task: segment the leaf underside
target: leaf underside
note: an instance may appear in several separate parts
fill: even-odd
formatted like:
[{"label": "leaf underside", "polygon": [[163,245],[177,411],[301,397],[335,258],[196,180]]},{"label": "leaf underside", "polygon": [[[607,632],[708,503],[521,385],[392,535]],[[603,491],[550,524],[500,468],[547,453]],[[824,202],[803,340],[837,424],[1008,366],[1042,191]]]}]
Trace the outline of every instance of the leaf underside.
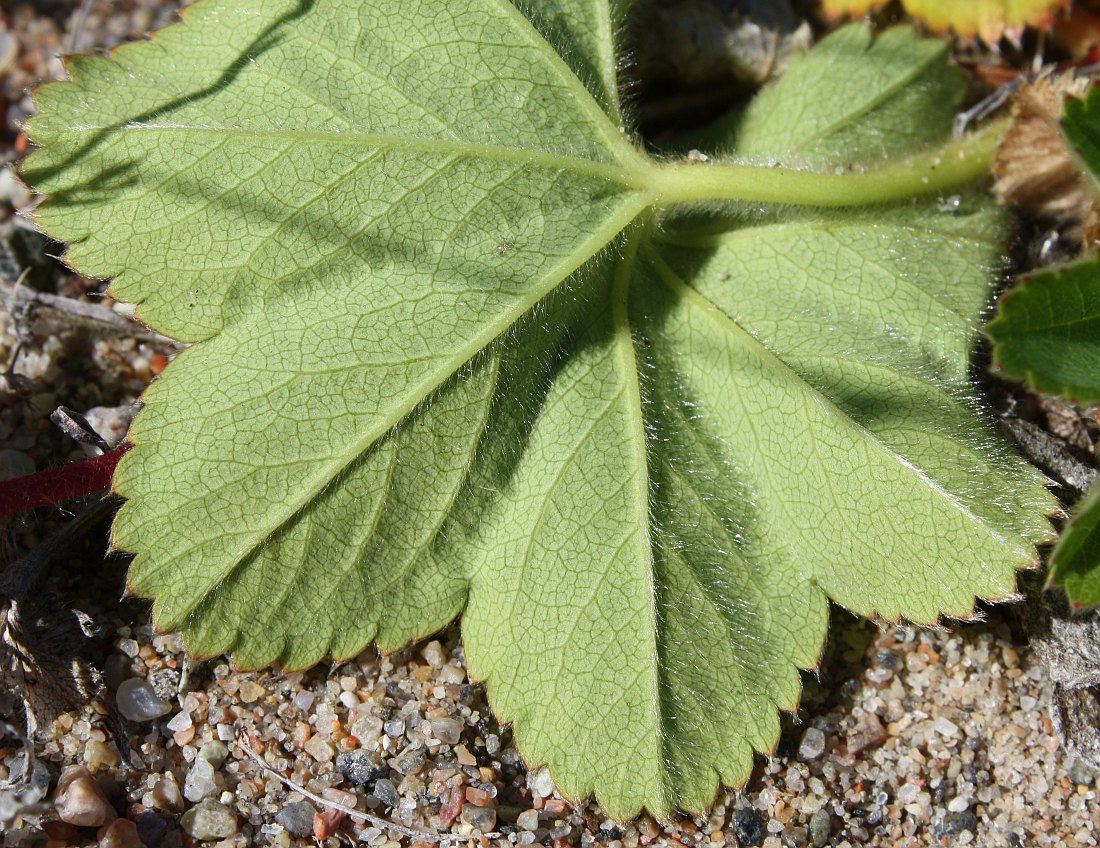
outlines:
[{"label": "leaf underside", "polygon": [[[720,784],[742,784],[757,752],[775,747],[779,710],[796,707],[802,669],[815,665],[825,633],[829,597],[860,614],[928,622],[971,613],[975,597],[1011,596],[1015,569],[1033,559],[1053,505],[1038,473],[1004,451],[973,400],[967,360],[998,262],[1004,219],[980,194],[963,194],[957,217],[930,201],[832,211],[741,203],[666,210],[647,182],[654,169],[623,129],[612,38],[624,12],[600,0],[555,0],[525,14],[502,0],[385,4],[343,0],[206,0],[187,10],[185,23],[103,58],[72,59],[72,83],[44,86],[29,132],[38,146],[23,173],[49,199],[36,214],[43,229],[73,243],[67,259],[86,274],[115,277],[111,291],[160,331],[194,343],[147,392],[115,485],[128,500],[114,526],[114,543],[135,553],[131,590],[155,597],[155,620],[205,656],[231,650],[240,665],[308,666],[327,655],[352,656],[373,640],[388,650],[440,629],[461,613],[468,664],[531,764],[548,763],[567,797],[594,795],[616,817],[706,808]],[[945,131],[961,90],[939,47],[898,29],[873,42],[864,28],[842,30],[792,69],[787,81],[873,68],[864,87],[808,99],[788,81],[762,95],[730,142],[735,154],[833,170],[907,151],[935,125]]]}]

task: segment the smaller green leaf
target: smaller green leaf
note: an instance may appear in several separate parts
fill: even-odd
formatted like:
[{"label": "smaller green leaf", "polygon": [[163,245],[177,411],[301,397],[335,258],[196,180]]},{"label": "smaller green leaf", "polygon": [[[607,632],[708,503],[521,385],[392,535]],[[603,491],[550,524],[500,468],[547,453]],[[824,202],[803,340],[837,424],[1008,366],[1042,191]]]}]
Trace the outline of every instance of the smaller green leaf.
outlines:
[{"label": "smaller green leaf", "polygon": [[1100,604],[1100,486],[1094,486],[1088,495],[1078,506],[1071,521],[1053,553],[1049,582],[1053,585],[1062,585],[1074,606],[1089,606]]},{"label": "smaller green leaf", "polygon": [[1065,395],[1081,401],[1100,400],[1100,256],[1059,269],[1036,273],[1004,298],[998,317],[989,324],[988,333],[994,343],[994,363],[1009,377],[1021,380],[1042,391]]},{"label": "smaller green leaf", "polygon": [[[998,316],[988,325],[988,333],[994,344],[993,361],[1007,376],[1023,380],[1036,389],[1085,401],[1100,400],[1100,255],[1064,267],[1034,274],[1004,298]],[[1051,557],[1050,585],[1062,585],[1074,606],[1089,606],[1100,603],[1100,486],[1095,486],[1075,511]],[[1064,106],[1063,129],[1068,142],[1074,146],[1087,173],[1100,191],[1100,94],[1095,86],[1084,100],[1068,98]]]},{"label": "smaller green leaf", "polygon": [[1081,158],[1085,166],[1084,171],[1090,175],[1100,192],[1100,88],[1093,86],[1084,100],[1072,97],[1066,99],[1062,123],[1065,136]]}]

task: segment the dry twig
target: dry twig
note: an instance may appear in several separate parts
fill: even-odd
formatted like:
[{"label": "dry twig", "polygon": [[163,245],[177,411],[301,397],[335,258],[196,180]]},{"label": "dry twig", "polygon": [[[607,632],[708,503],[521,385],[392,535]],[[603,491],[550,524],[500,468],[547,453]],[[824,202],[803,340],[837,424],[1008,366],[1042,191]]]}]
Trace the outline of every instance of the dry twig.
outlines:
[{"label": "dry twig", "polygon": [[142,340],[175,345],[174,341],[150,330],[139,323],[122,315],[107,307],[62,296],[36,291],[21,285],[23,277],[13,285],[0,277],[0,290],[9,313],[14,314],[17,307],[40,307],[65,316],[78,322],[112,332],[116,335],[131,336]]}]

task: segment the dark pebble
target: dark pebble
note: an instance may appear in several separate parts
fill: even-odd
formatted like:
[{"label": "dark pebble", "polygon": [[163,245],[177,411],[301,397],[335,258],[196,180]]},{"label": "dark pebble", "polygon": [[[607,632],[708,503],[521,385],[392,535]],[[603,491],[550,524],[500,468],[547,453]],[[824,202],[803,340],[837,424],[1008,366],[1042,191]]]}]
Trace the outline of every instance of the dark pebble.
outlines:
[{"label": "dark pebble", "polygon": [[904,660],[901,654],[895,651],[888,649],[878,649],[873,655],[873,662],[875,666],[896,672],[901,671],[904,667]]},{"label": "dark pebble", "polygon": [[809,825],[809,831],[810,837],[815,848],[821,848],[827,844],[830,838],[832,829],[831,815],[823,808],[815,812],[811,818]]},{"label": "dark pebble", "polygon": [[781,837],[783,848],[803,848],[807,845],[808,838],[806,830],[801,827],[792,827],[784,831]]},{"label": "dark pebble", "polygon": [[355,786],[363,786],[370,790],[377,780],[387,777],[390,769],[377,753],[363,749],[358,749],[351,751],[343,752],[336,757],[335,764],[336,770]]},{"label": "dark pebble", "polygon": [[761,845],[767,833],[765,820],[761,814],[753,808],[746,807],[734,811],[732,822],[735,833],[740,842],[746,846],[757,846]]},{"label": "dark pebble", "polygon": [[944,818],[942,825],[937,829],[937,835],[942,836],[948,836],[957,835],[964,831],[969,831],[974,832],[978,823],[977,815],[971,810],[967,810],[962,812],[950,813]]},{"label": "dark pebble", "polygon": [[384,778],[376,780],[372,793],[374,797],[385,805],[392,808],[398,804],[400,799],[394,783],[388,779]]},{"label": "dark pebble", "polygon": [[314,808],[308,803],[303,801],[286,804],[275,816],[275,821],[279,824],[292,836],[296,838],[307,838],[313,835],[313,828]]},{"label": "dark pebble", "polygon": [[159,815],[151,810],[146,810],[139,815],[135,823],[138,837],[147,846],[160,845],[168,829],[168,823]]}]

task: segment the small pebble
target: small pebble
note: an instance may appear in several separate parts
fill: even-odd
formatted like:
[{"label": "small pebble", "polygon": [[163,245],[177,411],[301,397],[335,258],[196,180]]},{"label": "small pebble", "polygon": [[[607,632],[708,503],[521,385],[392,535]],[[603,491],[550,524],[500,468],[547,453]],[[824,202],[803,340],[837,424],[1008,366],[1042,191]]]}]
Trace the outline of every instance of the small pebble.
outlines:
[{"label": "small pebble", "polygon": [[460,741],[463,728],[462,722],[452,718],[444,718],[431,719],[432,735],[445,744],[450,745],[455,745]]},{"label": "small pebble", "polygon": [[434,669],[440,669],[446,664],[446,656],[440,642],[436,640],[432,640],[425,645],[421,650],[421,654],[427,663]]},{"label": "small pebble", "polygon": [[193,726],[193,721],[191,715],[186,712],[180,712],[166,723],[166,728],[174,733],[191,729]]},{"label": "small pebble", "polygon": [[473,787],[468,787],[465,792],[466,800],[470,803],[479,806],[496,806],[495,793]]},{"label": "small pebble", "polygon": [[550,797],[554,791],[554,783],[549,769],[544,767],[528,773],[527,782],[532,794],[537,797],[544,798]]},{"label": "small pebble", "polygon": [[313,836],[313,825],[314,809],[309,803],[302,801],[287,804],[276,814],[275,821],[279,824],[292,836],[296,838],[307,838]]},{"label": "small pebble", "polygon": [[1084,762],[1079,759],[1074,759],[1068,771],[1068,776],[1073,783],[1086,786],[1092,784],[1095,779],[1095,775],[1092,771]]},{"label": "small pebble", "polygon": [[400,797],[393,782],[387,778],[376,780],[372,793],[374,797],[388,807],[394,807],[399,803]]},{"label": "small pebble", "polygon": [[831,834],[832,826],[831,817],[827,810],[823,809],[819,809],[812,816],[809,823],[809,832],[810,838],[815,848],[820,848],[828,844]]},{"label": "small pebble", "polygon": [[415,774],[422,768],[426,760],[426,752],[422,749],[411,749],[401,754],[396,760],[395,767],[398,772],[405,775]]},{"label": "small pebble", "polygon": [[804,760],[814,760],[820,757],[824,754],[826,745],[826,738],[823,732],[819,729],[815,727],[809,727],[803,735],[798,751],[798,756]]},{"label": "small pebble", "polygon": [[186,799],[193,802],[198,802],[212,795],[217,789],[215,778],[215,769],[209,761],[198,757],[186,777],[183,792]]},{"label": "small pebble", "polygon": [[131,678],[125,681],[117,688],[116,697],[118,710],[126,719],[136,722],[144,722],[153,720],[162,716],[171,711],[171,706],[157,695],[152,685],[143,679],[137,678]]},{"label": "small pebble", "polygon": [[323,763],[332,761],[335,756],[335,750],[330,742],[318,734],[314,734],[306,743],[304,747],[305,752],[317,762]]},{"label": "small pebble", "polygon": [[120,818],[112,822],[100,830],[98,837],[98,848],[144,848],[144,844],[138,833],[136,824],[130,820]]},{"label": "small pebble", "polygon": [[472,804],[464,804],[461,809],[460,819],[482,833],[492,832],[496,824],[497,812],[493,807],[483,807]]},{"label": "small pebble", "polygon": [[210,801],[203,801],[185,812],[180,818],[180,825],[187,834],[200,841],[223,839],[233,836],[237,831],[237,819],[235,813],[224,805]]},{"label": "small pebble", "polygon": [[117,818],[117,814],[106,798],[86,767],[82,766],[71,766],[64,771],[59,779],[55,799],[55,806],[58,817],[63,822],[82,827],[99,827]]},{"label": "small pebble", "polygon": [[400,718],[395,718],[385,722],[383,726],[383,730],[386,735],[392,738],[399,738],[404,735],[406,728],[405,720]]},{"label": "small pebble", "polygon": [[312,691],[308,690],[302,690],[295,694],[293,701],[295,707],[302,711],[308,711],[314,703],[315,697]]},{"label": "small pebble", "polygon": [[162,816],[151,810],[146,810],[138,816],[136,823],[137,835],[145,846],[161,846],[168,831],[168,823]]},{"label": "small pebble", "polygon": [[525,831],[536,831],[539,825],[539,814],[537,810],[531,809],[527,809],[520,813],[516,820],[516,826]]},{"label": "small pebble", "polygon": [[95,739],[91,739],[87,743],[83,755],[84,760],[90,770],[94,772],[104,769],[113,769],[118,765],[119,759],[117,754],[105,743]]},{"label": "small pebble", "polygon": [[786,829],[782,835],[782,842],[783,848],[802,848],[807,844],[808,836],[805,828],[799,827],[793,827]]},{"label": "small pebble", "polygon": [[335,767],[348,781],[357,786],[362,786],[370,790],[377,780],[388,776],[390,769],[378,754],[365,749],[357,749],[339,754],[335,760]]},{"label": "small pebble", "polygon": [[733,830],[743,846],[760,846],[767,835],[767,825],[762,815],[752,807],[742,807],[733,813],[732,822]]},{"label": "small pebble", "polygon": [[945,738],[953,738],[957,736],[959,732],[959,727],[954,723],[943,717],[939,717],[933,723],[933,730]]},{"label": "small pebble", "polygon": [[112,407],[97,406],[87,410],[82,414],[91,427],[112,448],[117,447],[126,436],[131,422],[136,411],[135,404],[125,404],[120,406]]},{"label": "small pebble", "polygon": [[948,836],[960,834],[966,831],[972,832],[976,829],[978,822],[976,814],[972,810],[967,810],[962,812],[954,812],[950,813],[945,817],[941,826],[937,831],[939,836]]},{"label": "small pebble", "polygon": [[170,705],[175,701],[179,692],[180,675],[179,671],[169,668],[163,668],[150,673],[148,681],[157,697]]},{"label": "small pebble", "polygon": [[246,680],[241,683],[238,693],[240,700],[244,703],[253,703],[266,695],[266,690],[262,685],[250,680]]},{"label": "small pebble", "polygon": [[850,754],[857,756],[865,751],[882,745],[886,738],[886,731],[876,716],[872,714],[865,714],[854,728],[847,734],[847,749]]},{"label": "small pebble", "polygon": [[152,800],[155,807],[166,812],[179,813],[184,810],[184,800],[178,784],[173,774],[169,773],[157,779],[152,788]]},{"label": "small pebble", "polygon": [[227,746],[223,743],[219,741],[211,741],[202,745],[198,753],[199,758],[208,762],[215,770],[221,768],[228,756],[229,752]]}]

